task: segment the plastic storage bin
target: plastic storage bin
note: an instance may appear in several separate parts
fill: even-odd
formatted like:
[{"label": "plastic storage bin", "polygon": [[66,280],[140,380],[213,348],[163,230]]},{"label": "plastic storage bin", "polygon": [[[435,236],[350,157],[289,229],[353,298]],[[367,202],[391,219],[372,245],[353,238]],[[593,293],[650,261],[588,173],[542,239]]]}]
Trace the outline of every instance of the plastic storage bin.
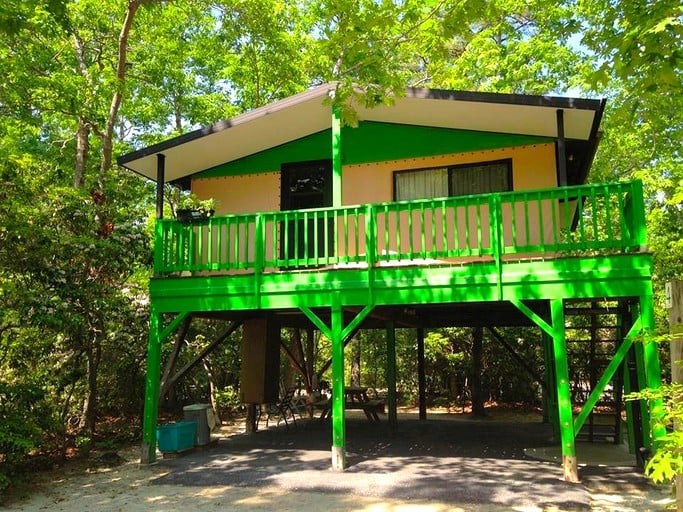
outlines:
[{"label": "plastic storage bin", "polygon": [[197,424],[193,420],[174,423],[157,426],[157,439],[159,450],[163,452],[178,452],[190,449],[194,446]]},{"label": "plastic storage bin", "polygon": [[209,444],[210,440],[210,429],[208,421],[208,413],[211,408],[211,404],[194,404],[183,407],[184,416],[184,420],[196,422],[197,427],[196,431],[195,446],[203,446]]}]

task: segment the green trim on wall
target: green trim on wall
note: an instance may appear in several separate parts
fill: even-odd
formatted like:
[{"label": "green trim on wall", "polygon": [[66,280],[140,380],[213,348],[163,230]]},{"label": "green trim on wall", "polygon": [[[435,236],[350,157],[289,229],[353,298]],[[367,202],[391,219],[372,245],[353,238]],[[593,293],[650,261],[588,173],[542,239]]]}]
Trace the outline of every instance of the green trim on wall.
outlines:
[{"label": "green trim on wall", "polygon": [[[361,122],[358,128],[342,127],[342,138],[343,142],[342,163],[346,165],[469,152],[552,142],[551,138],[533,136],[484,132],[373,122]],[[316,160],[330,158],[332,151],[332,139],[331,128],[300,139],[230,162],[206,170],[193,175],[193,179],[241,175],[255,173],[279,171],[282,163]]]}]

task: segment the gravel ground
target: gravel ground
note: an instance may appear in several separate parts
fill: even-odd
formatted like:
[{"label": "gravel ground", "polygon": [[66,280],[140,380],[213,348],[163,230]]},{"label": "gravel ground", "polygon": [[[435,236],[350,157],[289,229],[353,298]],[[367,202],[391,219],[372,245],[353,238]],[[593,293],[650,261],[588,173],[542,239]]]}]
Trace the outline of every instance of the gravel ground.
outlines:
[{"label": "gravel ground", "polygon": [[134,447],[120,453],[126,462],[113,468],[88,469],[80,466],[40,475],[30,496],[8,505],[7,510],[44,511],[169,511],[189,508],[195,511],[250,510],[413,512],[515,510],[520,511],[565,510],[631,511],[662,510],[669,502],[667,489],[654,487],[632,468],[582,467],[580,484],[568,484],[561,480],[561,468],[558,464],[527,460],[522,452],[524,447],[549,445],[547,426],[535,423],[458,420],[445,416],[425,423],[400,419],[397,431],[390,431],[387,424],[371,425],[362,419],[347,421],[348,469],[342,473],[330,471],[330,427],[316,422],[300,422],[291,429],[275,428],[253,434],[241,434],[241,424],[223,431],[224,437],[210,448],[142,467],[137,464],[138,448]]}]

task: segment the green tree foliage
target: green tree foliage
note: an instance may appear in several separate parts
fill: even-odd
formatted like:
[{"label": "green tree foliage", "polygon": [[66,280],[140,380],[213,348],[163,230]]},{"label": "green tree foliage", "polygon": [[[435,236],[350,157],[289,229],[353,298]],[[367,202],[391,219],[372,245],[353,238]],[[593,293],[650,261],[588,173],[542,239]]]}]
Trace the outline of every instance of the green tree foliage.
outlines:
[{"label": "green tree foliage", "polygon": [[[98,414],[140,413],[146,338],[151,186],[111,165],[113,155],[268,103],[329,80],[340,83],[334,101],[343,108],[346,122],[354,123],[353,104],[372,106],[388,102],[407,85],[522,93],[561,93],[574,86],[610,100],[593,181],[643,178],[647,197],[650,247],[655,253],[656,287],[683,270],[683,168],[681,162],[681,6],[673,0],[640,3],[606,0],[550,3],[542,0],[335,0],[288,2],[281,0],[193,0],[178,2],[147,0],[8,0],[0,5],[0,205],[0,453],[0,486],[29,451],[54,445],[62,449],[71,433],[92,439]],[[466,393],[471,337],[467,330],[432,330],[427,339],[428,390],[461,399]],[[196,368],[179,388],[180,398],[205,399],[210,388],[230,403],[236,389],[239,359],[234,339]],[[488,335],[484,341],[483,384],[492,400],[535,399],[538,390]],[[361,333],[364,382],[383,388],[385,356],[383,331]],[[398,384],[410,396],[416,389],[415,342],[409,330],[397,331]],[[526,359],[540,364],[537,338],[525,331],[505,331]],[[207,344],[218,327],[209,323],[192,326],[184,359]],[[323,362],[330,348],[321,341],[315,352]]]},{"label": "green tree foliage", "polygon": [[444,88],[453,89],[540,94],[565,90],[582,68],[578,52],[568,42],[576,26],[571,14],[572,6],[566,3],[550,4],[541,0],[529,1],[507,0],[482,0],[471,2],[450,2],[439,37],[429,41],[429,45],[422,50],[422,60],[424,64],[422,81]]},{"label": "green tree foliage", "polygon": [[[581,40],[589,51],[586,57],[592,60],[591,72],[586,76],[589,87],[609,90],[612,104],[605,122],[605,134],[593,179],[642,179],[645,187],[649,245],[654,255],[655,269],[653,279],[658,306],[657,313],[660,333],[666,331],[666,311],[663,306],[664,284],[683,275],[683,160],[681,152],[683,132],[683,7],[677,1],[665,0],[656,2],[629,2],[579,1],[579,14],[586,26]],[[671,481],[676,474],[683,473],[681,458],[683,439],[680,431],[674,430],[658,443],[656,451],[645,469],[655,482]],[[680,403],[680,384],[665,384],[661,389],[644,391],[639,397],[664,403],[663,415],[657,419],[664,428],[683,419]]]}]

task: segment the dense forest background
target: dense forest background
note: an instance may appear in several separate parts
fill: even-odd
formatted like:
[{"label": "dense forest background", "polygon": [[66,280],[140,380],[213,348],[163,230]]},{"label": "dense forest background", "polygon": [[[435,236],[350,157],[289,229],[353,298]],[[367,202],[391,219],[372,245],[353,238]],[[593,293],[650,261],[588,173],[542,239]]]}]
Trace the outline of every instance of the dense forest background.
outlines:
[{"label": "dense forest background", "polygon": [[[151,269],[154,188],[146,181],[114,165],[117,154],[223,119],[332,80],[340,82],[340,105],[352,94],[368,104],[383,103],[407,86],[486,91],[600,97],[608,99],[601,144],[590,181],[644,180],[650,245],[654,255],[659,330],[666,332],[662,293],[664,282],[683,275],[683,77],[683,9],[677,0],[218,0],[5,0],[0,7],[0,400],[0,492],[18,475],[30,454],[49,453],[65,456],[75,447],[87,452],[116,417],[136,426],[142,411],[148,315],[147,284]],[[467,330],[443,329],[427,333],[428,390],[448,400],[464,400],[473,334]],[[239,372],[238,333],[175,387],[174,403],[206,400],[210,388],[223,408],[234,406]],[[534,388],[495,343],[484,343],[483,386],[493,401],[534,401]],[[364,332],[359,336],[363,364],[360,370],[353,365],[360,348],[349,347],[349,374],[361,370],[363,382],[383,386],[382,333]],[[414,333],[405,330],[397,338],[400,389],[408,402],[416,394]],[[216,325],[194,323],[186,338],[188,357],[213,338]],[[541,361],[535,332],[519,330],[509,334],[528,361]],[[326,339],[316,341],[318,361],[326,358]],[[353,122],[353,111],[344,110],[346,122]],[[138,435],[135,427],[120,435]]]}]

